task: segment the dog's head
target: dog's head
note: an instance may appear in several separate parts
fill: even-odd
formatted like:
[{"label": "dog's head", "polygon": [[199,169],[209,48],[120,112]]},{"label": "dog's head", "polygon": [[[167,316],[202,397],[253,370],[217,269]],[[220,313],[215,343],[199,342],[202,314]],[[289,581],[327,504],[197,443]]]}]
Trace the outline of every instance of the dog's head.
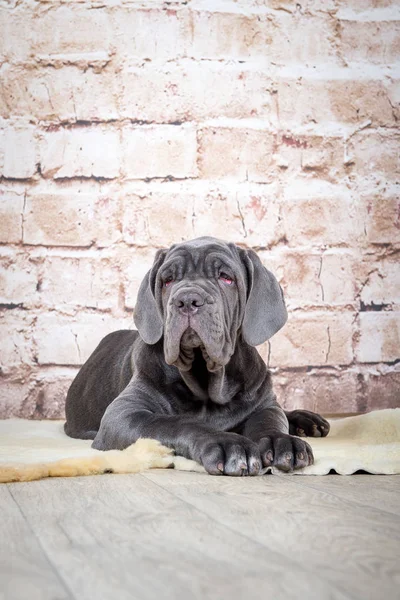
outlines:
[{"label": "dog's head", "polygon": [[259,345],[271,337],[285,324],[287,317],[282,291],[276,279],[263,265],[255,252],[209,237],[202,237],[189,242],[174,245],[168,250],[158,250],[152,269],[148,272],[140,286],[134,319],[140,335],[147,344],[156,344],[164,334],[164,351],[166,363],[175,365],[181,370],[190,370],[194,357],[194,348],[200,348],[209,371],[215,371],[227,364],[234,352],[240,331],[245,342],[253,346]]}]

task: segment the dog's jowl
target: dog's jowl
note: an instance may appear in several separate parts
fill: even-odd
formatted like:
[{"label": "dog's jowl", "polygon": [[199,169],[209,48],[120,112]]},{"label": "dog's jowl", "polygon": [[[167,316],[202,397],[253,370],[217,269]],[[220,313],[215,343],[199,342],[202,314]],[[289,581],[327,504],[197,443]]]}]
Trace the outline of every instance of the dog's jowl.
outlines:
[{"label": "dog's jowl", "polygon": [[198,461],[210,474],[241,475],[258,475],[264,467],[273,465],[285,472],[312,464],[313,454],[307,442],[292,434],[322,436],[328,433],[329,425],[321,416],[305,411],[285,412],[279,405],[273,392],[270,373],[255,348],[273,336],[286,322],[287,314],[281,288],[272,273],[263,266],[256,253],[213,238],[204,237],[158,251],[153,265],[140,286],[134,319],[138,331],[118,331],[105,337],[78,373],[69,390],[66,403],[66,432],[69,436],[93,440],[93,447],[100,450],[123,449],[141,437],[154,438],[175,449],[176,453]]}]

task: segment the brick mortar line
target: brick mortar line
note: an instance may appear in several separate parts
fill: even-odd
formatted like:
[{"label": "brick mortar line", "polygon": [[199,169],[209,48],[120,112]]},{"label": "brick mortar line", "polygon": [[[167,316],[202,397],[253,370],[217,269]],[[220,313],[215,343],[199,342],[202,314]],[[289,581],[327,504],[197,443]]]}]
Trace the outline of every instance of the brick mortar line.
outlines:
[{"label": "brick mortar line", "polygon": [[13,129],[17,131],[24,130],[32,130],[37,134],[45,134],[58,133],[62,131],[72,131],[99,130],[104,132],[115,131],[123,131],[123,128],[144,131],[163,127],[201,131],[211,129],[242,131],[248,130],[258,132],[264,132],[271,135],[281,135],[286,136],[290,134],[296,137],[321,137],[331,140],[347,140],[355,135],[365,136],[371,134],[392,134],[396,136],[400,135],[400,126],[394,121],[388,125],[378,124],[374,125],[365,119],[361,122],[347,123],[343,121],[334,121],[339,124],[337,129],[333,129],[330,122],[320,127],[313,124],[295,126],[291,124],[286,126],[278,124],[274,125],[265,118],[261,117],[251,118],[220,117],[205,119],[148,121],[126,117],[105,119],[79,120],[66,120],[62,121],[44,120],[39,120],[35,123],[27,122],[25,117],[12,116],[8,118],[3,118],[0,123],[0,130]]},{"label": "brick mortar line", "polygon": [[[214,3],[213,7],[192,6],[183,1],[171,2],[170,5],[149,6],[139,1],[126,2],[122,5],[105,5],[98,2],[83,1],[76,5],[75,3],[42,1],[39,0],[33,4],[29,2],[19,1],[10,10],[23,10],[27,9],[31,12],[40,13],[45,8],[49,11],[54,11],[67,6],[78,12],[82,9],[109,12],[116,12],[122,8],[122,12],[166,13],[171,12],[192,14],[190,13],[226,15],[235,15],[247,17],[258,16],[285,18],[295,17],[313,18],[313,17],[329,19],[333,18],[338,21],[344,21],[368,23],[395,22],[400,20],[398,8],[395,2],[386,7],[374,7],[359,11],[348,9],[343,10],[342,6],[339,2],[333,9],[311,8],[299,14],[297,10],[258,6],[249,6],[239,3],[222,4]],[[375,18],[381,14],[381,19]],[[391,18],[395,13],[396,19]],[[286,17],[286,13],[291,16]],[[372,19],[367,19],[368,15]]]}]

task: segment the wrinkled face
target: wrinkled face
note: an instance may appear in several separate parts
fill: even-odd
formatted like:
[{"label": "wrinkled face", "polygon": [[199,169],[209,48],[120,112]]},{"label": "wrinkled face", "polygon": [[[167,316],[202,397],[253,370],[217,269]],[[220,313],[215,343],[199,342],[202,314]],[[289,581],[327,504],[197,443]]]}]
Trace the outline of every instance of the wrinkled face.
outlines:
[{"label": "wrinkled face", "polygon": [[246,274],[240,260],[236,246],[207,238],[203,238],[194,242],[184,243],[172,247],[166,255],[157,275],[155,294],[157,303],[164,317],[164,350],[166,362],[175,365],[181,370],[189,370],[194,360],[195,348],[200,348],[209,371],[215,371],[228,362],[233,353],[238,330],[242,321],[246,296]]}]

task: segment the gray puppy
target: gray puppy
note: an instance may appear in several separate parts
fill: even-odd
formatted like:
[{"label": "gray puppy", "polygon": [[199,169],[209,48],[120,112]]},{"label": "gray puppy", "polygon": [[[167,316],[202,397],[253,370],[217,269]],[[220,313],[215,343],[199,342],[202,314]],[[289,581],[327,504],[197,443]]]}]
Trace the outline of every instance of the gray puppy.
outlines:
[{"label": "gray puppy", "polygon": [[287,317],[282,291],[276,279],[263,265],[255,252],[209,237],[203,237],[157,252],[153,266],[141,283],[134,318],[138,331],[117,331],[105,337],[81,369],[70,387],[66,402],[66,433],[74,438],[94,439],[92,447],[100,450],[123,449],[141,437],[153,438],[174,449],[179,454],[200,462],[210,474],[241,475],[258,475],[264,467],[273,465],[285,472],[313,464],[312,450],[304,440],[290,434],[325,436],[330,426],[321,416],[305,411],[284,412],[273,393],[270,372],[254,347],[269,339],[285,324]]}]

